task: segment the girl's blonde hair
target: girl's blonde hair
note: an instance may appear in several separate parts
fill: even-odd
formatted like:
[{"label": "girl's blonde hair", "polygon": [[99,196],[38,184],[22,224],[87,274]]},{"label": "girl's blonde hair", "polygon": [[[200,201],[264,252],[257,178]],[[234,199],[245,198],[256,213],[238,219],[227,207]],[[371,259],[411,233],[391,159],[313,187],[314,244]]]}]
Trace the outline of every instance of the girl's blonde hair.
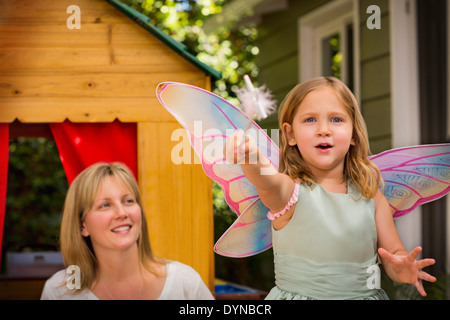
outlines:
[{"label": "girl's blonde hair", "polygon": [[300,105],[307,94],[314,90],[326,87],[332,88],[342,102],[351,118],[353,126],[353,133],[354,145],[351,145],[346,155],[344,167],[344,180],[350,180],[359,187],[362,195],[367,198],[372,198],[376,193],[379,187],[381,180],[380,173],[378,169],[368,158],[370,152],[366,126],[358,106],[356,99],[353,94],[343,82],[336,78],[332,77],[318,77],[299,84],[290,91],[281,104],[279,112],[280,140],[280,151],[281,155],[279,171],[288,175],[293,179],[298,179],[303,182],[316,183],[316,179],[304,161],[297,146],[298,145],[290,146],[285,133],[282,128],[284,123],[292,124],[295,115]]},{"label": "girl's blonde hair", "polygon": [[146,218],[145,214],[142,208],[142,203],[138,186],[136,181],[132,173],[129,168],[122,164],[117,162],[111,163],[105,163],[101,162],[93,165],[87,168],[76,177],[70,186],[66,196],[61,223],[60,240],[61,250],[64,262],[66,266],[73,265],[80,267],[81,275],[81,289],[89,289],[98,275],[98,262],[89,237],[83,237],[81,233],[81,227],[86,214],[93,206],[94,199],[101,184],[107,176],[114,176],[118,181],[131,191],[141,209],[141,232],[137,242],[140,262],[145,268],[154,273],[151,262],[156,260],[151,249]]}]

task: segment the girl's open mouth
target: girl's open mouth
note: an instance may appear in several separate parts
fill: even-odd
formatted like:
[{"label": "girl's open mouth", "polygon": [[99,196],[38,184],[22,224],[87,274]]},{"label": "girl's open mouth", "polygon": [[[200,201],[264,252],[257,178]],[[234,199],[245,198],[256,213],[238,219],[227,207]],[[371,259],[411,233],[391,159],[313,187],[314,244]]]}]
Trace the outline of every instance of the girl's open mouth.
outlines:
[{"label": "girl's open mouth", "polygon": [[320,144],[315,147],[318,149],[324,151],[326,151],[332,148],[333,147],[329,144]]}]

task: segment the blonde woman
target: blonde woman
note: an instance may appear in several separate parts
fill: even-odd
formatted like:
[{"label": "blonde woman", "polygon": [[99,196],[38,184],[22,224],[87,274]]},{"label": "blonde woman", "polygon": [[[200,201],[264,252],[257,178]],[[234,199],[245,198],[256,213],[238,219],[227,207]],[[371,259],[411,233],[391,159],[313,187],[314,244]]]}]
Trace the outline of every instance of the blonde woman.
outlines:
[{"label": "blonde woman", "polygon": [[[87,299],[91,300],[150,299],[213,299],[212,295],[197,272],[190,267],[175,261],[167,261],[154,257],[150,245],[146,219],[142,207],[139,189],[132,173],[125,165],[118,163],[98,163],[89,167],[79,174],[69,188],[65,202],[61,226],[60,243],[65,266],[75,266],[69,271],[61,270],[47,280],[40,299]],[[75,278],[71,271],[79,272],[79,278]]]},{"label": "blonde woman", "polygon": [[[355,98],[349,89],[339,79],[322,76],[297,85],[284,100],[279,111],[281,167],[277,173],[250,137],[246,137],[245,144],[241,146],[243,132],[238,132],[228,138],[226,147],[227,161],[241,164],[244,174],[255,186],[262,201],[271,211],[268,216],[273,226],[272,238],[275,266],[275,286],[270,292],[266,299],[389,299],[380,286],[377,252],[386,271],[394,281],[414,284],[421,294],[426,295],[420,280],[435,281],[435,278],[420,270],[434,263],[433,259],[416,260],[420,251],[419,247],[408,253],[403,246],[397,233],[388,202],[379,190],[381,180],[379,171],[368,159],[369,153],[367,131]],[[245,163],[245,159],[259,159],[257,164]]]}]

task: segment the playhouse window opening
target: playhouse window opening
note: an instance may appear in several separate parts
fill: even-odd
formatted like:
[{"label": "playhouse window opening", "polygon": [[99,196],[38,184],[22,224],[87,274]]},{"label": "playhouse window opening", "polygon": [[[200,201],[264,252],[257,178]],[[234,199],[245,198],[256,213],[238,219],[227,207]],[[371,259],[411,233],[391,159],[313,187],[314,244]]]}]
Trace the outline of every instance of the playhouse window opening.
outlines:
[{"label": "playhouse window opening", "polygon": [[[16,121],[10,127],[8,173],[5,216],[2,249],[2,261],[6,262],[7,252],[46,251],[58,251],[60,221],[65,195],[68,188],[68,184],[55,142],[52,136],[48,124],[23,124]],[[6,264],[2,262],[2,273],[4,273]]]}]

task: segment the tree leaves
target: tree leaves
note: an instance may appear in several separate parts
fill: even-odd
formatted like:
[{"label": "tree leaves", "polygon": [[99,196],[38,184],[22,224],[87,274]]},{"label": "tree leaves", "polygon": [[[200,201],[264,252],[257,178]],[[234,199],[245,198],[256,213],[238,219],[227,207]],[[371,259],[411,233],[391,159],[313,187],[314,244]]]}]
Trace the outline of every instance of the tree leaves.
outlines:
[{"label": "tree leaves", "polygon": [[58,244],[60,219],[64,200],[68,185],[54,140],[42,138],[19,138],[10,140],[6,205],[3,244],[3,251],[18,251],[24,246],[36,247],[41,245],[46,247],[50,245],[56,248]]},{"label": "tree leaves", "polygon": [[[202,28],[204,21],[214,14],[220,13],[223,7],[229,0],[120,0],[124,3],[150,17],[150,23],[154,25],[188,47],[189,52],[196,56],[199,60],[214,68],[222,73],[222,79],[216,80],[213,86],[212,91],[223,98],[229,100],[233,105],[240,106],[234,91],[239,88],[244,87],[243,75],[247,74],[254,80],[257,76],[259,71],[256,63],[256,59],[259,53],[259,49],[256,44],[258,33],[255,25],[249,25],[236,27],[232,25],[225,25],[218,31],[207,35]],[[257,81],[253,81],[257,87]]]}]

